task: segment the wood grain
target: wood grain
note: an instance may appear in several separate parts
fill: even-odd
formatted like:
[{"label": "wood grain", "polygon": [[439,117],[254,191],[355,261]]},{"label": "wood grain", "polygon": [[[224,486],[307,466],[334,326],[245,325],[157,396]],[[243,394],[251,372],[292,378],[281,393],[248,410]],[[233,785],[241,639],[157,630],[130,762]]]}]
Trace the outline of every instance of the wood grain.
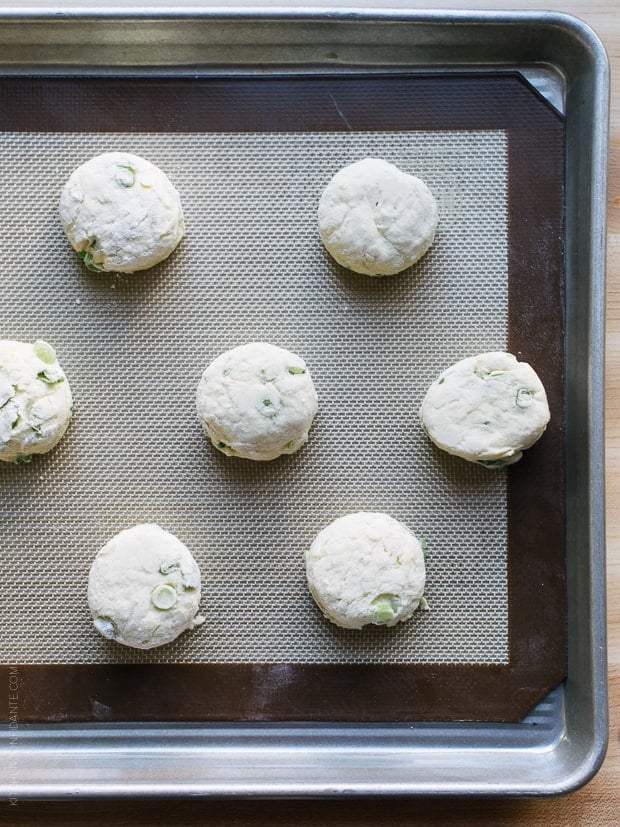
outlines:
[{"label": "wood grain", "polygon": [[[371,827],[431,824],[473,826],[483,823],[500,827],[519,825],[554,827],[589,825],[596,827],[610,827],[620,824],[620,424],[620,14],[617,0],[588,3],[584,0],[528,0],[455,1],[445,4],[451,8],[492,8],[553,9],[577,15],[596,30],[608,50],[612,71],[610,174],[608,204],[609,208],[606,407],[608,580],[608,604],[610,703],[610,745],[604,765],[596,777],[580,791],[559,799],[530,801],[518,800],[494,800],[311,802],[275,801],[238,802],[107,802],[94,804],[70,802],[44,804],[23,802],[16,807],[0,808],[0,824],[61,825],[97,824],[101,827],[135,825],[229,825],[233,827],[251,825],[322,827],[352,824]],[[428,7],[428,3],[411,1],[409,8]],[[342,5],[364,5],[361,1]]]}]

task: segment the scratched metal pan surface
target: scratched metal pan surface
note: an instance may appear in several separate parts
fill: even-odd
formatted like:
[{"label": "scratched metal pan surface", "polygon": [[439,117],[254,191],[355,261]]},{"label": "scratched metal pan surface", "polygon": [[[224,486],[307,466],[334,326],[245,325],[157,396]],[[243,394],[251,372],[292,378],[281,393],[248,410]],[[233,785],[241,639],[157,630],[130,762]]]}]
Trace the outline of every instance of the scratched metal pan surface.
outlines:
[{"label": "scratched metal pan surface", "polygon": [[[5,177],[25,144],[30,158],[53,157],[61,170],[77,145],[95,151],[103,141],[96,131],[68,128],[69,110],[89,107],[86,78],[105,89],[101,134],[134,134],[146,151],[174,159],[169,139],[144,130],[139,114],[141,91],[158,78],[170,93],[195,77],[197,103],[201,84],[255,84],[262,90],[254,129],[271,137],[250,147],[238,140],[239,176],[260,158],[294,156],[301,147],[312,152],[312,172],[328,170],[325,160],[346,141],[361,83],[407,104],[402,83],[439,90],[446,110],[446,89],[457,82],[474,102],[490,85],[508,83],[516,114],[525,89],[545,107],[551,127],[545,147],[562,166],[562,181],[549,205],[540,190],[541,227],[532,231],[540,246],[517,256],[507,247],[508,265],[527,278],[496,297],[506,303],[508,328],[486,332],[520,348],[513,327],[525,322],[535,354],[549,346],[545,365],[562,425],[531,460],[539,486],[526,484],[524,470],[508,477],[507,510],[526,501],[534,522],[550,526],[537,558],[520,521],[508,517],[508,543],[524,542],[529,566],[558,577],[559,587],[548,592],[550,624],[566,625],[568,635],[551,634],[548,660],[528,616],[545,617],[540,590],[525,609],[515,604],[529,582],[514,564],[486,646],[450,652],[451,641],[428,633],[418,650],[396,636],[388,657],[372,634],[353,653],[337,637],[321,649],[313,639],[293,664],[294,643],[278,635],[254,636],[256,662],[238,639],[220,652],[205,680],[203,651],[175,649],[169,661],[132,662],[77,640],[72,654],[55,648],[54,630],[4,641],[2,715],[8,722],[2,741],[2,794],[9,798],[154,796],[551,795],[572,791],[594,775],[604,755],[607,734],[606,699],[602,417],[603,383],[604,208],[608,74],[605,52],[595,35],[578,20],[559,14],[426,12],[399,11],[391,9],[281,11],[154,8],[122,13],[77,8],[58,15],[6,11],[0,18],[1,80],[13,89],[5,115]],[[524,159],[523,127],[515,116],[506,151],[496,121],[442,122],[446,144],[428,139],[438,125],[432,118],[404,129],[385,103],[369,145],[362,134],[358,150],[386,146],[396,158],[410,140],[440,189],[442,157]],[[317,142],[299,144],[298,137],[315,115],[302,112],[298,123],[276,129],[274,91],[295,98],[301,77],[328,84],[332,107]],[[112,325],[149,324],[137,308],[113,312],[132,297],[123,282],[106,281],[93,288]],[[183,137],[183,152],[221,153],[220,139],[203,123],[201,112]],[[492,693],[478,677],[508,673],[514,665],[526,667],[504,689],[515,694],[512,710],[503,708],[499,682]],[[339,274],[333,284],[360,313],[370,304],[366,293]],[[475,474],[466,480],[488,504],[506,494],[500,482],[482,482]],[[399,305],[411,299],[412,290],[380,287],[397,329]],[[560,341],[537,336],[530,322],[543,307]],[[552,257],[553,286],[536,284],[537,254]],[[502,173],[486,163],[487,194],[502,201]],[[132,504],[102,522],[90,521],[88,538],[132,514]],[[229,106],[220,133],[247,133],[248,127]],[[66,98],[46,104],[42,79],[53,81]],[[265,480],[239,474],[231,481],[259,491]],[[113,94],[128,95],[137,110],[121,113]],[[495,224],[489,224],[490,254],[504,237]],[[168,274],[173,287],[184,262],[184,248]],[[336,347],[331,354],[322,333],[327,368],[343,357]],[[549,482],[556,470],[564,480],[561,491],[549,493]],[[96,322],[91,337],[95,351],[105,343]],[[147,310],[161,296],[144,284]],[[281,468],[285,480],[294,485],[296,465]],[[320,328],[322,312],[310,303],[308,312]],[[145,674],[165,695],[145,691]],[[416,661],[417,679],[411,684],[408,657]],[[518,186],[512,177],[507,196],[510,207]],[[345,688],[346,696],[333,701],[328,692]],[[438,565],[434,582],[440,592],[443,570]],[[44,318],[45,308],[33,307],[34,318]],[[557,572],[558,552],[566,555],[561,572]],[[448,215],[452,206],[445,196],[440,205]],[[42,480],[57,466],[41,466]],[[69,667],[71,656],[89,668]],[[397,508],[410,508],[406,491]],[[480,178],[465,162],[463,174]],[[111,285],[122,294],[110,300]],[[316,444],[328,438],[318,429]]]}]

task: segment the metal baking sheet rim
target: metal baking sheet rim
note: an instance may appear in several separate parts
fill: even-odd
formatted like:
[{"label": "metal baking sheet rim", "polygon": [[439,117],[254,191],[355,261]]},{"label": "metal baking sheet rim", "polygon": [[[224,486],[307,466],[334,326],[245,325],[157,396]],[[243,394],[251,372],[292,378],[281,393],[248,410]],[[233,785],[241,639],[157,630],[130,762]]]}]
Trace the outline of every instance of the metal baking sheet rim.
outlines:
[{"label": "metal baking sheet rim", "polygon": [[[449,69],[498,64],[551,66],[566,80],[567,148],[567,444],[568,490],[569,676],[523,723],[511,725],[458,724],[332,724],[70,725],[20,725],[18,713],[8,717],[0,745],[0,793],[10,804],[26,798],[199,796],[208,797],[306,797],[447,795],[548,796],[571,792],[586,783],[602,765],[607,743],[603,401],[605,214],[609,72],[605,50],[596,35],[582,22],[565,14],[542,12],[407,12],[392,8],[357,9],[309,8],[268,12],[257,8],[164,10],[160,7],[93,12],[92,7],[71,8],[60,12],[65,24],[85,16],[122,24],[148,15],[152,24],[168,27],[173,20],[194,17],[203,24],[224,19],[234,26],[249,18],[266,26],[288,27],[291,34],[309,20],[327,21],[340,32],[370,22],[398,22],[415,41],[445,25],[450,36],[435,48],[434,59],[423,68]],[[0,29],[6,21],[20,24],[22,33],[60,18],[43,10],[0,9]],[[548,35],[537,61],[519,51],[535,31]],[[356,47],[362,55],[376,31],[367,25]],[[462,47],[461,60],[455,65],[451,51],[455,36]],[[15,692],[14,673],[10,671],[6,693]],[[50,71],[43,60],[29,71]],[[572,155],[580,154],[581,164],[571,164]],[[475,48],[471,41],[473,27],[477,35]]]}]

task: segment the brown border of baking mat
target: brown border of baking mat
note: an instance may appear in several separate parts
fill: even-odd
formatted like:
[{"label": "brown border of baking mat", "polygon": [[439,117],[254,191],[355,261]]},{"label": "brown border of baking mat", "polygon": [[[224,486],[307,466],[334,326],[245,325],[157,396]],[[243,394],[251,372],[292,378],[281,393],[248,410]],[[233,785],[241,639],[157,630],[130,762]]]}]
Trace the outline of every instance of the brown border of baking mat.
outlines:
[{"label": "brown border of baking mat", "polygon": [[[0,78],[0,128],[7,131],[294,132],[364,130],[507,130],[509,154],[509,350],[537,366],[550,400],[552,419],[544,438],[508,471],[508,539],[509,665],[306,665],[242,664],[19,665],[19,712],[21,721],[198,721],[251,720],[383,721],[444,720],[519,721],[565,676],[566,642],[564,447],[564,295],[563,272],[564,120],[517,72],[478,74],[201,78]],[[7,718],[7,692],[3,692],[2,716]],[[10,668],[2,667],[4,686]]]}]

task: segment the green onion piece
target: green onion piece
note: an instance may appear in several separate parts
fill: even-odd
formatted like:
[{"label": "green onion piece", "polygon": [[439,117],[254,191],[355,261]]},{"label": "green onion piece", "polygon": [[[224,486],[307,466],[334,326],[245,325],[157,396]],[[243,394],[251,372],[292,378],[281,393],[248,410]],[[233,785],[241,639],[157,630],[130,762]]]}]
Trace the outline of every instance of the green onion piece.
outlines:
[{"label": "green onion piece", "polygon": [[269,399],[264,399],[263,401],[263,405],[266,407],[268,407],[272,405],[272,401]]},{"label": "green onion piece", "polygon": [[53,364],[56,360],[56,354],[51,345],[42,340],[37,340],[33,346],[35,354],[41,361],[47,364]]},{"label": "green onion piece", "polygon": [[495,460],[478,460],[477,464],[481,465],[484,467],[492,469],[495,468],[499,468],[509,464],[506,460],[502,459],[497,459]]},{"label": "green onion piece", "polygon": [[104,270],[103,266],[99,264],[94,262],[94,254],[85,250],[82,250],[77,252],[78,255],[82,260],[87,269],[92,272],[100,272]]},{"label": "green onion piece", "polygon": [[174,607],[177,602],[177,593],[175,588],[169,584],[161,584],[153,589],[151,596],[151,601],[154,606],[162,611],[166,611]]},{"label": "green onion piece", "polygon": [[389,594],[380,594],[370,603],[373,610],[373,618],[372,623],[379,625],[383,625],[390,622],[396,615],[401,601],[397,595]]},{"label": "green onion piece", "polygon": [[[14,400],[14,394],[17,393],[17,388],[15,385],[11,385],[11,390],[6,390],[0,391],[0,410],[4,408],[8,403]],[[8,388],[10,386],[8,384],[4,387]]]},{"label": "green onion piece", "polygon": [[116,166],[121,172],[115,176],[116,183],[125,188],[129,188],[134,185],[136,176],[136,170],[130,164],[116,164]]},{"label": "green onion piece", "polygon": [[60,383],[64,381],[64,377],[60,376],[60,377],[55,378],[49,374],[47,370],[43,370],[37,373],[37,378],[41,381],[48,385],[52,385]]},{"label": "green onion piece", "polygon": [[169,575],[172,571],[176,571],[180,569],[180,563],[176,561],[174,562],[162,563],[159,568],[159,572],[164,575]]},{"label": "green onion piece", "polygon": [[437,383],[439,384],[443,384],[445,381],[445,376],[444,378],[443,376],[439,378]]},{"label": "green onion piece", "polygon": [[486,380],[498,377],[504,375],[505,371],[502,370],[486,371],[475,369],[474,372],[480,379]]},{"label": "green onion piece", "polygon": [[297,366],[289,366],[288,368],[288,372],[292,375],[298,375],[305,374],[305,369]]},{"label": "green onion piece", "polygon": [[527,408],[532,404],[533,400],[533,395],[531,391],[526,388],[520,388],[517,392],[515,399],[516,406],[523,408]]},{"label": "green onion piece", "polygon": [[32,455],[28,455],[18,454],[13,462],[18,465],[30,463],[32,460]]}]

